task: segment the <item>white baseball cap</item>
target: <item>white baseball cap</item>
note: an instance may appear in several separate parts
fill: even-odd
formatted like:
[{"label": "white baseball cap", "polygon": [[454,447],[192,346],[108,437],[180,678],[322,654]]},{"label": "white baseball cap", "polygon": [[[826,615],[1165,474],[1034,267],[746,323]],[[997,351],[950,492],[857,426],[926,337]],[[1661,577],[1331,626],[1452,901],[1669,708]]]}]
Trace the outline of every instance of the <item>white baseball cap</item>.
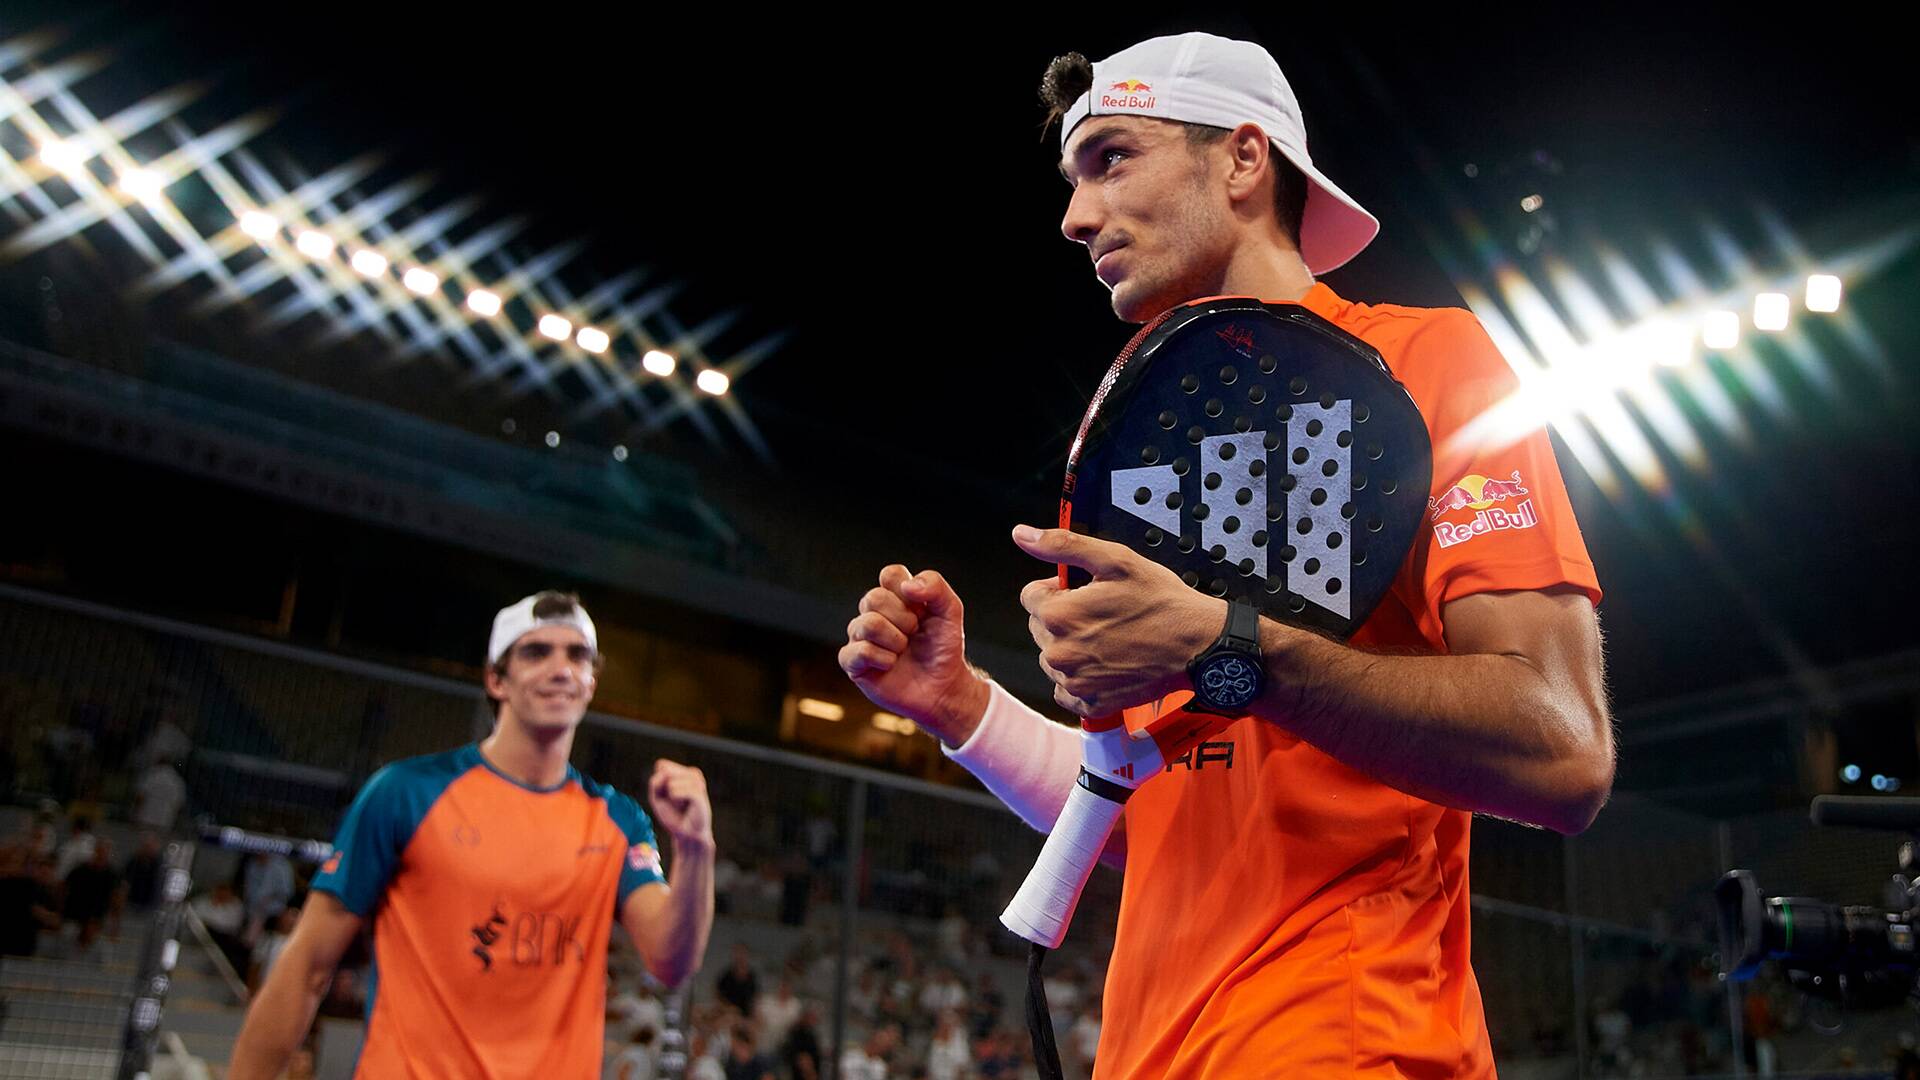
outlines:
[{"label": "white baseball cap", "polygon": [[534,608],[539,597],[538,593],[500,610],[494,620],[488,648],[488,666],[492,667],[526,633],[543,626],[568,626],[577,629],[584,637],[588,646],[597,652],[597,637],[594,625],[583,606],[577,604],[565,615],[535,618]]},{"label": "white baseball cap", "polygon": [[1248,122],[1260,126],[1277,152],[1301,170],[1310,183],[1298,246],[1309,272],[1317,275],[1335,270],[1355,257],[1379,232],[1379,221],[1313,166],[1308,149],[1298,101],[1273,57],[1260,45],[1199,32],[1149,39],[1093,64],[1094,85],[1065,112],[1061,129],[1062,150],[1076,125],[1093,116],[1136,115],[1229,129]]}]

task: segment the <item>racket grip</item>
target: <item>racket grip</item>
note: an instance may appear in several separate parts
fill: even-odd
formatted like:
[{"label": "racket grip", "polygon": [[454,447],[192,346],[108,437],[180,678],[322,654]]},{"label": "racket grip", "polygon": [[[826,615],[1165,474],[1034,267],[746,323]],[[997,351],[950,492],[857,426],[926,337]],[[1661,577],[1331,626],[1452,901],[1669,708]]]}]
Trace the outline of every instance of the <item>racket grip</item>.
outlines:
[{"label": "racket grip", "polygon": [[1024,939],[1052,950],[1063,940],[1082,891],[1124,809],[1124,803],[1094,793],[1083,783],[1076,783],[1032,870],[1000,918],[1006,927]]}]

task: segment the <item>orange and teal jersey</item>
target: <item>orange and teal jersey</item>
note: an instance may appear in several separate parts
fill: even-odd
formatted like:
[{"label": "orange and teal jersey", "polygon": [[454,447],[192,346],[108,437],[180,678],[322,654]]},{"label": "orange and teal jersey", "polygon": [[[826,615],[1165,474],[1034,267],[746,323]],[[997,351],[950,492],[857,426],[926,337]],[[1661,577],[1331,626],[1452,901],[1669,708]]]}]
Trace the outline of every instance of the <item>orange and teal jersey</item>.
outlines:
[{"label": "orange and teal jersey", "polygon": [[618,911],[635,889],[663,881],[651,820],[633,799],[570,769],[554,789],[531,788],[503,775],[472,745],[397,762],[375,772],[346,813],[331,856],[312,883],[364,919],[372,918],[374,968],[368,991],[367,1030],[356,1076],[383,1078],[585,1078],[599,1076],[603,1047],[607,949]]}]

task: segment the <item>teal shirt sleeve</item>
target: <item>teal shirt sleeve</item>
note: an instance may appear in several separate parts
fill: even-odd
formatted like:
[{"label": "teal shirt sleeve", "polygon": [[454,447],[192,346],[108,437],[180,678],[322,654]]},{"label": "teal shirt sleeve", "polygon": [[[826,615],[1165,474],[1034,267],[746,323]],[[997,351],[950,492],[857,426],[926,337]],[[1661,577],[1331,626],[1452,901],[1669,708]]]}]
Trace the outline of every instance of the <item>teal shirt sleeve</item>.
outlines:
[{"label": "teal shirt sleeve", "polygon": [[311,887],[334,895],[355,915],[365,919],[374,911],[389,881],[399,867],[401,855],[438,792],[427,791],[422,778],[404,762],[386,766],[369,778],[346,812],[334,841],[334,853],[322,866]]},{"label": "teal shirt sleeve", "polygon": [[607,801],[608,812],[626,836],[628,849],[622,863],[616,898],[616,918],[633,891],[648,884],[665,882],[659,850],[650,818],[634,799],[622,793],[612,792]]}]

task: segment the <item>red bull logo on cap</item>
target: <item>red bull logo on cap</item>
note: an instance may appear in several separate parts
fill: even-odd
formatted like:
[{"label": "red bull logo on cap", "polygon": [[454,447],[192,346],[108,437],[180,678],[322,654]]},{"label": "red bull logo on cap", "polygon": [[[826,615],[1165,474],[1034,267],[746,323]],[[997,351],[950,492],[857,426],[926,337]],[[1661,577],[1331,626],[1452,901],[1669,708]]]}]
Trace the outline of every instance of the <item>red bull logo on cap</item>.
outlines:
[{"label": "red bull logo on cap", "polygon": [[[1518,470],[1514,470],[1505,481],[1471,473],[1463,477],[1438,496],[1428,499],[1436,540],[1443,549],[1490,532],[1533,527],[1538,524],[1537,514],[1530,500],[1524,500],[1511,510],[1494,505],[1529,493]],[[1440,522],[1443,516],[1461,509],[1474,509],[1477,514],[1468,522]]]},{"label": "red bull logo on cap", "polygon": [[1102,109],[1152,109],[1158,100],[1152,95],[1152,85],[1136,79],[1128,79],[1114,82],[1100,95],[1099,104]]}]

